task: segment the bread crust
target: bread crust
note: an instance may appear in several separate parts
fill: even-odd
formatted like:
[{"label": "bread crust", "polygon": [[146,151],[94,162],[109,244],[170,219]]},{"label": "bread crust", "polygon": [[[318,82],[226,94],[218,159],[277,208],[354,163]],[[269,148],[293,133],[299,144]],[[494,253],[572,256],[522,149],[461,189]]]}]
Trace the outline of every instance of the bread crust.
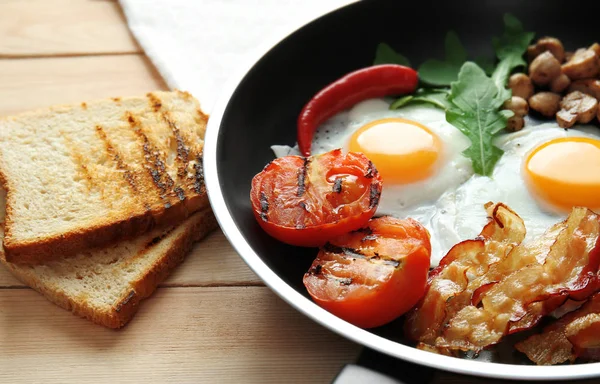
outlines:
[{"label": "bread crust", "polygon": [[[132,216],[126,220],[100,222],[92,226],[68,232],[63,235],[53,236],[38,239],[37,241],[12,243],[10,235],[11,206],[7,203],[6,208],[6,237],[4,243],[5,257],[8,262],[27,265],[38,265],[59,258],[63,255],[72,255],[81,250],[91,249],[116,242],[131,239],[157,228],[164,227],[188,217],[190,214],[209,206],[207,195],[193,196],[171,210],[165,210],[155,213],[147,212],[140,216]],[[10,201],[10,186],[7,190],[7,202]]]},{"label": "bread crust", "polygon": [[[109,328],[121,328],[130,321],[139,308],[140,301],[150,296],[158,286],[185,258],[194,243],[202,239],[218,226],[210,207],[193,215],[180,225],[185,227],[182,232],[168,231],[158,238],[152,239],[151,243],[143,250],[136,249],[132,252],[138,252],[137,257],[143,257],[155,247],[159,246],[160,242],[168,239],[173,240],[171,246],[167,249],[136,279],[129,282],[128,288],[124,289],[124,293],[109,306],[102,308],[95,308],[84,298],[71,296],[43,283],[39,277],[31,268],[11,263],[0,257],[0,261],[8,268],[10,272],[25,284],[36,290],[50,301],[78,316],[89,319],[93,322]],[[177,238],[170,239],[171,235]]]}]

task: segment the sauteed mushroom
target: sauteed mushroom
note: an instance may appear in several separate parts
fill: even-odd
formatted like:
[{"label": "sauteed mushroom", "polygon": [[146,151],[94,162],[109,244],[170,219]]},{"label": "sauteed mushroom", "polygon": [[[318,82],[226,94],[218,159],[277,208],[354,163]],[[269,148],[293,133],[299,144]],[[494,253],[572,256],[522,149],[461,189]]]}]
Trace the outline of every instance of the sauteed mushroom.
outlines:
[{"label": "sauteed mushroom", "polygon": [[530,98],[534,93],[534,87],[532,83],[530,78],[525,74],[521,73],[517,73],[510,76],[508,84],[509,87],[512,91],[513,96],[517,96],[522,98],[526,100]]},{"label": "sauteed mushroom", "polygon": [[544,52],[549,51],[559,62],[563,62],[565,59],[565,51],[563,45],[560,40],[553,37],[544,37],[539,39],[537,43],[528,47],[527,54],[529,61],[531,61]]},{"label": "sauteed mushroom", "polygon": [[560,93],[567,89],[571,83],[571,81],[568,76],[563,73],[561,73],[561,74],[552,80],[550,84],[550,89],[551,91],[556,93]]},{"label": "sauteed mushroom", "polygon": [[552,117],[559,111],[561,98],[559,94],[551,92],[539,92],[531,97],[529,100],[529,106],[534,110],[547,117]]},{"label": "sauteed mushroom", "polygon": [[562,72],[568,76],[572,80],[591,78],[596,76],[600,70],[600,61],[598,56],[594,50],[582,48],[577,50],[573,56],[569,61],[562,65]]},{"label": "sauteed mushroom", "polygon": [[546,51],[535,58],[531,63],[529,69],[529,75],[531,79],[536,85],[541,86],[547,85],[555,78],[561,74],[561,66],[559,61],[548,51]]},{"label": "sauteed mushroom", "polygon": [[517,96],[513,96],[505,102],[503,106],[506,109],[510,110],[514,112],[516,116],[524,116],[528,114],[529,108],[527,101],[521,97]]},{"label": "sauteed mushroom", "polygon": [[556,115],[558,125],[563,128],[570,128],[577,122],[585,124],[591,121],[597,114],[598,101],[593,97],[578,91],[574,91],[565,96],[560,103],[561,110]]},{"label": "sauteed mushroom", "polygon": [[596,79],[586,79],[582,80],[577,80],[571,83],[569,87],[569,92],[578,91],[592,96],[596,98],[596,99],[600,99],[600,80]]}]

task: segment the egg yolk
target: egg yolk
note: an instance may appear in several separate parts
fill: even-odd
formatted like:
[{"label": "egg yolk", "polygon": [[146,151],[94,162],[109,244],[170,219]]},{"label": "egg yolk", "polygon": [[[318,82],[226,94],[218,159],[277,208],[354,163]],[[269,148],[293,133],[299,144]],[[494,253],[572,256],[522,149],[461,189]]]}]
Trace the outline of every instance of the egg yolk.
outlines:
[{"label": "egg yolk", "polygon": [[569,210],[574,206],[581,206],[596,209],[600,208],[600,140],[585,138],[562,138],[552,140],[536,148],[527,156],[524,166],[526,179],[528,186],[533,193],[552,206],[565,210]]},{"label": "egg yolk", "polygon": [[355,132],[350,139],[349,150],[353,152],[361,152],[371,160],[381,175],[384,182],[395,183],[410,183],[425,179],[432,175],[435,171],[435,166],[440,156],[441,150],[441,140],[426,127],[416,122],[399,118],[388,118],[373,121],[363,126]]}]

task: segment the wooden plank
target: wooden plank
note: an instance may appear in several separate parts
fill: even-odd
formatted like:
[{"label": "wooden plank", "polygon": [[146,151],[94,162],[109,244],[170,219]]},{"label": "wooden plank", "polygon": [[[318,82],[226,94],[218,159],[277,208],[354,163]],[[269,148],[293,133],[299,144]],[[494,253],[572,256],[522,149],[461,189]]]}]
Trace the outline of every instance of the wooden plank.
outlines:
[{"label": "wooden plank", "polygon": [[[20,383],[30,382],[61,383],[93,381],[105,382],[118,374],[118,382],[239,383],[328,383],[343,365],[354,361],[360,350],[359,346],[340,337],[302,316],[264,287],[234,287],[190,288],[160,288],[154,296],[142,303],[140,311],[128,326],[118,331],[109,330],[77,318],[48,302],[31,290],[11,289],[0,289],[0,338],[0,382]],[[463,384],[505,383],[505,381],[478,378],[437,371],[432,384]],[[593,383],[597,380],[585,380],[582,384]]]},{"label": "wooden plank", "polygon": [[27,110],[56,104],[73,103],[108,97],[141,95],[153,90],[167,89],[165,83],[144,55],[133,54],[120,56],[92,56],[86,57],[0,60],[0,115],[6,115]]},{"label": "wooden plank", "polygon": [[0,1],[0,57],[22,57],[62,55],[74,55],[140,53],[141,50],[128,29],[118,2],[100,1],[41,0],[23,1],[19,0]]},{"label": "wooden plank", "polygon": [[[254,285],[263,285],[261,281],[247,266],[232,248],[221,231],[217,230],[195,246],[182,265],[177,268],[172,274],[161,286],[165,287],[184,286],[214,286],[233,285],[237,286]],[[25,287],[22,283],[12,276],[4,267],[0,265],[0,288],[13,287]]]},{"label": "wooden plank", "polygon": [[0,382],[18,383],[23,382],[64,383],[73,382],[106,382],[116,380],[120,383],[165,383],[328,383],[343,364],[354,360],[360,347],[343,339],[302,316],[264,287],[221,287],[216,288],[162,288],[141,306],[140,311],[130,324],[120,331],[109,330],[80,319],[49,303],[30,290],[0,290],[0,353],[1,359]]},{"label": "wooden plank", "polygon": [[177,269],[173,273],[161,286],[211,286],[234,285],[263,285],[262,281],[256,276],[239,256],[219,229],[210,235],[200,243],[196,245],[184,263]]}]

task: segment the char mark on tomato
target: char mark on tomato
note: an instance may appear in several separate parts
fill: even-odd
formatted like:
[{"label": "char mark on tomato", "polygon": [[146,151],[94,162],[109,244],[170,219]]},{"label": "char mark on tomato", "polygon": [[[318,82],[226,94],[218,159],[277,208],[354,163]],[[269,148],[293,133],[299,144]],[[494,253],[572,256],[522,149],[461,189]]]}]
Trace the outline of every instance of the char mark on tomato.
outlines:
[{"label": "char mark on tomato", "polygon": [[353,258],[368,259],[368,257],[367,256],[362,254],[359,250],[351,248],[338,246],[335,245],[330,243],[326,243],[324,247],[323,247],[325,251],[336,254],[340,254]]},{"label": "char mark on tomato", "polygon": [[298,185],[297,196],[299,197],[303,196],[306,190],[305,181],[306,183],[306,178],[308,171],[308,167],[310,162],[309,158],[304,158],[304,161],[302,166],[298,173],[297,184]]},{"label": "char mark on tomato", "polygon": [[267,215],[269,208],[269,204],[268,199],[265,193],[261,191],[260,196],[260,203],[261,211],[260,216],[263,221],[267,221],[268,219]]},{"label": "char mark on tomato", "polygon": [[318,264],[317,264],[309,270],[309,274],[313,275],[317,275],[321,274],[322,269],[322,265]]},{"label": "char mark on tomato", "polygon": [[375,255],[370,257],[363,254],[358,250],[353,248],[347,247],[342,247],[329,243],[327,243],[323,248],[328,252],[345,256],[346,257],[354,259],[364,259],[368,261],[372,261],[376,260],[381,262],[382,264],[394,266],[392,267],[396,268],[400,266],[400,262],[389,258],[384,256],[384,257],[376,253]]},{"label": "char mark on tomato", "polygon": [[304,201],[300,201],[298,205],[305,211],[308,212],[308,208],[305,202]]},{"label": "char mark on tomato", "polygon": [[372,209],[376,207],[379,203],[381,193],[381,189],[377,183],[373,183],[370,188],[370,192],[369,209]]},{"label": "char mark on tomato", "polygon": [[340,177],[339,177],[335,179],[333,186],[333,192],[336,193],[341,193],[342,191],[342,183],[343,179]]},{"label": "char mark on tomato", "polygon": [[374,165],[371,160],[370,162],[369,160],[367,171],[364,176],[367,178],[373,178],[376,172],[376,170]]}]

